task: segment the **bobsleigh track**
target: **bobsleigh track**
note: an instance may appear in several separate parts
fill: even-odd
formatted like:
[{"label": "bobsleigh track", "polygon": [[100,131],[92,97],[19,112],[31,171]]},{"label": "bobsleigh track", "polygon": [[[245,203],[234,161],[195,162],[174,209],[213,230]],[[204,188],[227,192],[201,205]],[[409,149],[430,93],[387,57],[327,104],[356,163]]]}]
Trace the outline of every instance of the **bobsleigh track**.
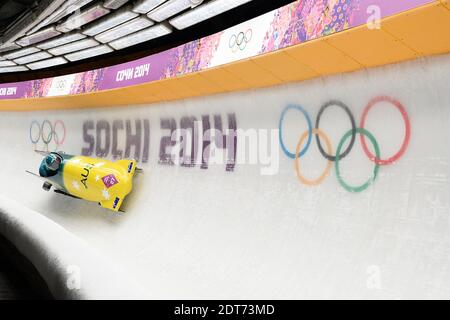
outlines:
[{"label": "bobsleigh track", "polygon": [[[145,105],[108,108],[3,113],[0,119],[1,150],[0,227],[30,259],[58,297],[188,299],[394,298],[450,298],[450,292],[450,120],[450,56],[444,55],[272,87]],[[116,214],[89,203],[41,190],[42,182],[24,171],[37,170],[41,157],[34,150],[61,150],[70,154],[81,154],[108,158],[135,157],[145,172],[137,177],[124,214]],[[75,273],[79,276],[77,288],[69,286]],[[320,136],[322,153],[315,137]],[[373,160],[376,153],[383,161]]]}]

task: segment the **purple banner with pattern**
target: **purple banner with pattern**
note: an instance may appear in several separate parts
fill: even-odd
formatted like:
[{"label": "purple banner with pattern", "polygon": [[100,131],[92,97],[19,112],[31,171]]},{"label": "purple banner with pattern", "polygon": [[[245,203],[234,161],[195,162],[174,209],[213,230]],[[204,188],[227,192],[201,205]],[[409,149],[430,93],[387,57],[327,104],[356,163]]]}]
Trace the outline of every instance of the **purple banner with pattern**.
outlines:
[{"label": "purple banner with pattern", "polygon": [[367,23],[372,15],[378,13],[381,18],[395,14],[433,2],[432,0],[305,0],[295,2],[223,31],[141,59],[118,65],[65,76],[13,83],[0,84],[0,99],[11,99],[45,97],[79,94],[130,86],[191,73],[243,59],[274,51]]}]

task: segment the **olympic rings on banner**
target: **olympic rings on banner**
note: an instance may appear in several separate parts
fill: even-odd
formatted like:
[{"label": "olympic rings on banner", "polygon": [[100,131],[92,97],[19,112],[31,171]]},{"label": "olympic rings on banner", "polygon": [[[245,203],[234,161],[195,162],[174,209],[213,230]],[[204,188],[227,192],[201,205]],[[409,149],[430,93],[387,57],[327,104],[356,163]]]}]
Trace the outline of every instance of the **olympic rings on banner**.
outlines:
[{"label": "olympic rings on banner", "polygon": [[[295,165],[296,173],[298,178],[303,184],[311,186],[319,185],[328,175],[331,169],[332,165],[332,161],[328,160],[328,162],[324,172],[318,179],[314,180],[309,180],[303,177],[300,172],[300,167],[298,154],[303,143],[309,133],[308,131],[304,131],[306,132],[301,136],[299,141],[297,145],[295,159]],[[317,136],[321,136],[325,141],[328,153],[332,154],[332,145],[330,140],[328,136],[324,132],[319,129],[313,129],[312,133]]]},{"label": "olympic rings on banner", "polygon": [[[284,110],[281,115],[279,122],[279,139],[281,147],[285,154],[292,159],[295,159],[296,157],[300,157],[304,155],[308,149],[311,143],[312,137],[312,124],[311,119],[309,115],[305,109],[299,105],[288,105]],[[301,111],[305,117],[307,121],[308,129],[308,138],[307,143],[303,149],[296,154],[292,153],[288,150],[284,144],[282,135],[283,133],[282,128],[282,124],[287,111],[292,110],[290,109],[295,109]]]},{"label": "olympic rings on banner", "polygon": [[[307,111],[301,105],[289,105],[282,111],[279,122],[279,139],[281,148],[287,157],[295,160],[295,168],[297,177],[301,183],[311,186],[318,185],[328,176],[332,162],[335,162],[336,173],[338,181],[343,188],[350,192],[361,192],[368,188],[375,180],[378,174],[380,165],[393,164],[403,156],[409,144],[411,133],[411,126],[409,118],[405,108],[399,101],[393,98],[385,96],[379,96],[371,100],[365,108],[362,115],[359,127],[356,127],[356,121],[349,107],[340,101],[334,100],[329,101],[322,106],[317,115],[314,129],[312,130],[311,119]],[[389,158],[385,159],[381,159],[381,154],[379,146],[374,136],[365,127],[367,117],[369,112],[374,106],[381,102],[389,102],[399,110],[405,123],[405,136],[401,148],[396,154]],[[342,179],[339,166],[339,162],[349,154],[353,148],[358,133],[362,146],[365,153],[371,161],[375,164],[372,177],[363,184],[359,186],[350,186]],[[319,127],[321,117],[326,109],[331,106],[337,106],[344,110],[350,119],[351,124],[351,128],[341,139],[335,154],[333,154],[331,143],[328,137]],[[283,141],[283,123],[285,116],[288,111],[294,109],[300,111],[307,120],[308,130],[301,135],[294,154],[288,150]],[[300,164],[299,160],[309,149],[313,135],[316,135],[316,140],[319,150],[323,157],[327,159],[328,163],[323,174],[317,180],[308,180],[301,175],[300,170]],[[365,138],[369,139],[373,146],[375,152],[374,156],[368,149]],[[321,139],[325,140],[327,152],[324,150],[321,143]],[[345,144],[350,138],[350,142],[344,151],[342,151]],[[305,146],[301,149],[307,136],[308,138]]]},{"label": "olympic rings on banner", "polygon": [[[49,120],[45,120],[40,124],[38,121],[34,120],[31,123],[29,131],[29,137],[32,144],[36,146],[41,140],[48,151],[48,145],[53,141],[56,145],[57,148],[65,142],[66,136],[66,129],[65,124],[60,120],[56,120],[53,124]],[[58,132],[62,133],[62,135],[58,135]]]},{"label": "olympic rings on banner", "polygon": [[405,109],[402,104],[398,101],[390,97],[385,96],[381,96],[375,98],[371,100],[364,110],[363,113],[360,124],[360,128],[364,128],[369,111],[377,104],[380,102],[388,102],[395,106],[400,112],[402,116],[405,123],[405,136],[402,145],[400,149],[396,154],[389,158],[384,160],[374,156],[368,149],[363,135],[360,136],[362,146],[364,151],[369,158],[377,164],[382,165],[387,165],[392,164],[399,160],[405,152],[409,144],[411,133],[411,127],[409,117]]},{"label": "olympic rings on banner", "polygon": [[245,49],[247,45],[251,40],[253,36],[253,32],[252,29],[248,29],[245,33],[243,32],[239,32],[238,34],[234,34],[230,37],[229,42],[229,47],[233,52],[237,52],[239,48],[241,51],[245,50]]}]

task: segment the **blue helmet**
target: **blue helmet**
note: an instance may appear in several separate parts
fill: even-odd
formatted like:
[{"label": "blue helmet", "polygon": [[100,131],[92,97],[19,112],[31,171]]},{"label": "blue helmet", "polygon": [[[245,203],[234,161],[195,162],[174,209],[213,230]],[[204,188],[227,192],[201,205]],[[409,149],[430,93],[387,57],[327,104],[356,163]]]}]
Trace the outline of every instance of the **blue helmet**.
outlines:
[{"label": "blue helmet", "polygon": [[57,155],[53,154],[50,154],[46,156],[45,161],[45,165],[48,170],[53,171],[57,171],[61,162]]}]

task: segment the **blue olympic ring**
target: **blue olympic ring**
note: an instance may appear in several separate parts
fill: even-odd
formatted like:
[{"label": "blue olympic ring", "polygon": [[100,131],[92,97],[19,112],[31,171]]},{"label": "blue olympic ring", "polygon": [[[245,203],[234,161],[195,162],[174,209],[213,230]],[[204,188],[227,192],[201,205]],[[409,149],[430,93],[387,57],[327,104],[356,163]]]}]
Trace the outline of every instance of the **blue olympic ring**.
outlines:
[{"label": "blue olympic ring", "polygon": [[283,151],[286,155],[292,159],[295,159],[296,155],[296,154],[292,153],[288,150],[284,144],[282,134],[283,136],[282,126],[285,115],[289,109],[294,109],[298,110],[302,112],[307,121],[308,127],[308,139],[306,144],[304,148],[299,152],[298,156],[299,158],[303,156],[307,151],[311,143],[313,134],[312,133],[312,122],[310,117],[306,110],[301,106],[299,105],[288,105],[283,111],[280,118],[279,123],[279,139],[281,147]]}]

